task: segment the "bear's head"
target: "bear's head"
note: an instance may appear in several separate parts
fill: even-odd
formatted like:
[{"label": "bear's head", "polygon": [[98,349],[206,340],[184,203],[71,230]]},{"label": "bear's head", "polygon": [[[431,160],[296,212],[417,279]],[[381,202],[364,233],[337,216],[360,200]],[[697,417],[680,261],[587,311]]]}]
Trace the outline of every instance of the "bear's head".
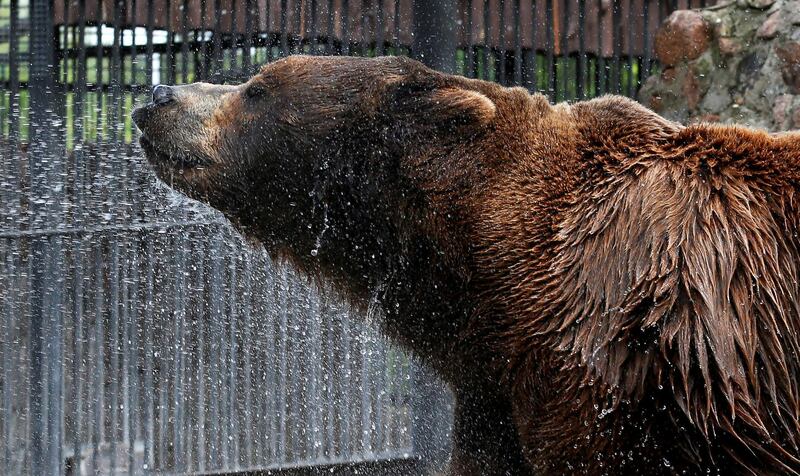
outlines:
[{"label": "bear's head", "polygon": [[[498,112],[493,96],[503,89],[493,84],[439,73],[403,56],[372,58],[294,56],[266,65],[251,80],[239,85],[194,84],[154,87],[152,102],[133,111],[133,118],[141,133],[141,145],[158,176],[170,186],[221,211],[248,236],[264,244],[270,252],[283,252],[317,261],[340,254],[342,262],[327,265],[340,269],[359,262],[390,254],[395,250],[385,250],[388,235],[430,235],[411,228],[430,226],[449,212],[431,202],[459,192],[459,177],[476,166],[465,162],[478,141],[491,129]],[[429,187],[440,188],[432,198]]]}]

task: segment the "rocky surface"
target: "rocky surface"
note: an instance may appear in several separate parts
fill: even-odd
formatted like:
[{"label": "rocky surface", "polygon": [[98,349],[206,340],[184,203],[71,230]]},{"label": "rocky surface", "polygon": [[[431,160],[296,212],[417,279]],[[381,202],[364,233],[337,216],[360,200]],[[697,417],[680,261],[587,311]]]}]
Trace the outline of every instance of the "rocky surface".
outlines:
[{"label": "rocky surface", "polygon": [[648,79],[640,91],[639,100],[666,117],[684,122],[702,121],[743,124],[775,131],[800,128],[800,0],[737,0],[726,4],[705,9],[676,11],[665,21],[655,38],[655,52],[662,70]]}]

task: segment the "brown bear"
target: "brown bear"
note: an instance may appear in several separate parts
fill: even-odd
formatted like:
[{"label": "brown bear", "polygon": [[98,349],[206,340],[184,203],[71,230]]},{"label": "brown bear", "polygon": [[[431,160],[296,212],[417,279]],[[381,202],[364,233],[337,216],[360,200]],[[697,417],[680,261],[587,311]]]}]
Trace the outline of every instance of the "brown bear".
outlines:
[{"label": "brown bear", "polygon": [[333,284],[349,301],[362,306],[374,299],[383,308],[382,330],[433,368],[449,383],[457,399],[451,472],[458,475],[531,474],[797,474],[800,470],[800,283],[800,134],[773,135],[745,128],[702,125],[683,126],[664,119],[631,100],[612,96],[571,104],[550,105],[544,96],[487,82],[438,73],[408,58],[293,57],[267,65],[251,80],[235,87],[200,84],[155,87],[152,103],[133,112],[144,151],[157,174],[171,186],[220,210],[247,236],[304,271]]}]

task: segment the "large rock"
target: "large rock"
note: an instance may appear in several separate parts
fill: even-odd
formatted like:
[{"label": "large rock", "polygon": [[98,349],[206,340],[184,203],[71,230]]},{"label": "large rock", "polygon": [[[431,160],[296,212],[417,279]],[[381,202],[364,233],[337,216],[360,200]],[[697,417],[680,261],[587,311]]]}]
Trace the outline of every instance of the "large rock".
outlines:
[{"label": "large rock", "polygon": [[708,121],[745,124],[777,131],[800,127],[800,0],[751,1],[741,0],[708,9],[674,12],[664,23],[656,36],[655,51],[663,69],[649,78],[640,91],[640,100],[668,118],[683,121]]},{"label": "large rock", "polygon": [[671,14],[657,33],[655,40],[655,50],[656,56],[662,64],[671,66],[683,61],[696,59],[709,47],[710,28],[701,14],[696,11],[678,10]]},{"label": "large rock", "polygon": [[778,58],[781,62],[781,70],[783,79],[793,94],[800,94],[800,44],[794,41],[790,41],[778,46],[775,51]]}]

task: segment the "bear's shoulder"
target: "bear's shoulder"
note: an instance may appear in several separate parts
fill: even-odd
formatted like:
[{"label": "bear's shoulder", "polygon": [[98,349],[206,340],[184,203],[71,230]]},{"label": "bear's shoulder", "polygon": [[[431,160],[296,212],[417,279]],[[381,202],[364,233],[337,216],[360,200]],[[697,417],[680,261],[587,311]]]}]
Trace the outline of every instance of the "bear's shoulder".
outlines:
[{"label": "bear's shoulder", "polygon": [[[800,410],[797,354],[800,350],[800,242],[800,214],[796,205],[800,144],[799,135],[776,136],[743,128],[705,125],[682,127],[661,123],[667,130],[652,129],[661,119],[644,109],[628,111],[624,101],[611,99],[596,111],[593,120],[613,128],[591,134],[618,137],[603,146],[617,151],[619,159],[575,192],[571,207],[557,222],[546,279],[530,296],[536,314],[522,319],[525,332],[547,337],[552,347],[569,355],[574,368],[583,368],[580,386],[592,382],[616,396],[608,409],[613,410],[618,401],[641,401],[668,388],[675,417],[687,420],[704,439],[731,438],[731,452],[741,441],[749,449],[757,448],[768,460],[782,461],[784,449],[796,443],[796,414]],[[636,131],[655,135],[657,140],[636,138]],[[765,443],[758,435],[772,435]]]}]

